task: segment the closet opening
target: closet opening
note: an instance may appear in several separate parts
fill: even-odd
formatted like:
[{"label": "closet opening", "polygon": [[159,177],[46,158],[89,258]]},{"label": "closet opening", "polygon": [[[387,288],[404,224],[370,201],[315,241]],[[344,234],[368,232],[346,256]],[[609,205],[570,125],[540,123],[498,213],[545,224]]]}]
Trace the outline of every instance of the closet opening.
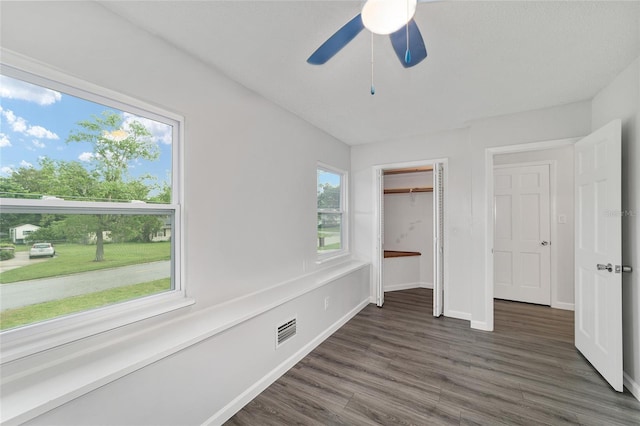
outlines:
[{"label": "closet opening", "polygon": [[378,197],[376,204],[377,228],[377,237],[374,280],[376,281],[376,302],[379,307],[383,306],[385,292],[415,288],[424,288],[433,289],[433,315],[438,316],[443,315],[444,289],[444,160],[418,163],[391,164],[376,168],[376,189]]}]

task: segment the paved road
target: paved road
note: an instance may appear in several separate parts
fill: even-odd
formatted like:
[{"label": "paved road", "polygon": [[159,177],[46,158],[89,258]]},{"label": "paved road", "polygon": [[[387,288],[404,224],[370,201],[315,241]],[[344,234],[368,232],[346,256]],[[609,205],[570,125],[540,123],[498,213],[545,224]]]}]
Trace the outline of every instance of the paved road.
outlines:
[{"label": "paved road", "polygon": [[162,261],[88,272],[53,278],[48,278],[0,285],[0,311],[78,295],[96,292],[112,288],[146,282],[164,278],[170,277],[170,261]]}]

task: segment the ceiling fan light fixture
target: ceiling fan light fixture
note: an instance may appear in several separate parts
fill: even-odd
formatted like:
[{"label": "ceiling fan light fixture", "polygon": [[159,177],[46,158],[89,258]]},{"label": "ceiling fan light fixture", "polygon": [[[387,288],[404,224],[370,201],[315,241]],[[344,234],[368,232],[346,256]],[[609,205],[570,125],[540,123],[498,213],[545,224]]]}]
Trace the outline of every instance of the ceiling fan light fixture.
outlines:
[{"label": "ceiling fan light fixture", "polygon": [[383,35],[388,35],[400,29],[412,19],[415,14],[417,4],[417,0],[368,0],[363,7],[361,15],[364,26],[373,33]]}]

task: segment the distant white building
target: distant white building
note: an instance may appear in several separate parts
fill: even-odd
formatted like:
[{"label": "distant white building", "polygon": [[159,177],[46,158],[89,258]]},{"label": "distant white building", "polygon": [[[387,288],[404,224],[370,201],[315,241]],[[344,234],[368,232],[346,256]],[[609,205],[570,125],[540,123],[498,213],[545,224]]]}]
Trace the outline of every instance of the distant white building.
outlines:
[{"label": "distant white building", "polygon": [[166,217],[163,221],[163,225],[160,230],[152,234],[151,241],[155,242],[162,241],[170,241],[172,233],[172,226],[171,217]]},{"label": "distant white building", "polygon": [[29,224],[22,224],[17,226],[10,229],[10,238],[14,244],[24,244],[26,239],[28,239],[29,235],[34,232],[41,228],[35,225]]}]

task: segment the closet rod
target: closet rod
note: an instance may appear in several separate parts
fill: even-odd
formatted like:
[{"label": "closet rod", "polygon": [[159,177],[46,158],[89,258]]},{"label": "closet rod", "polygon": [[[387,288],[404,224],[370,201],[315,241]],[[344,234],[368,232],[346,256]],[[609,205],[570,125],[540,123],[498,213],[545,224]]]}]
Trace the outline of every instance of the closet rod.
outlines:
[{"label": "closet rod", "polygon": [[402,188],[384,189],[384,194],[395,194],[408,193],[429,192],[433,192],[433,187],[418,187],[416,188]]}]

